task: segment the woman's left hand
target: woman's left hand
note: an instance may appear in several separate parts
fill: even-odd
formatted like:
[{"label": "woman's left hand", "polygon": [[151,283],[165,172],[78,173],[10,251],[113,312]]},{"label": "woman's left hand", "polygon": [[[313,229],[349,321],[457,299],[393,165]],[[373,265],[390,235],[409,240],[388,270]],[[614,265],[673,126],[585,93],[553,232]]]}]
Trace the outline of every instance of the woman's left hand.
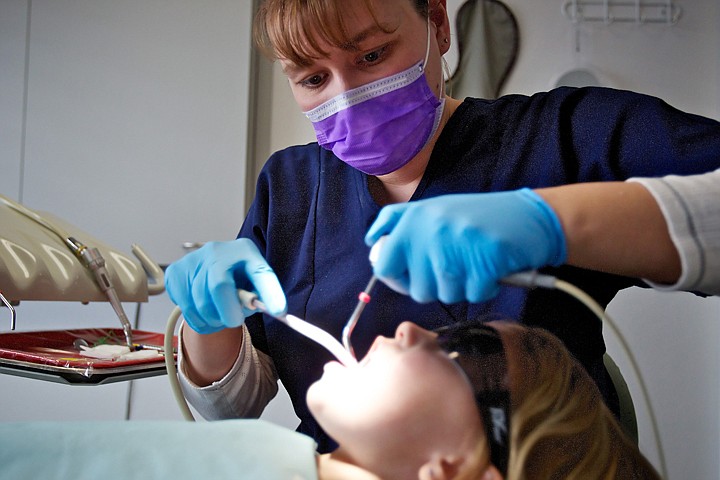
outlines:
[{"label": "woman's left hand", "polygon": [[529,188],[507,192],[472,194],[454,194],[384,207],[365,236],[366,244],[372,245],[382,236],[388,236],[373,267],[375,275],[390,287],[422,303],[439,300],[445,303],[486,301],[498,294],[500,280],[513,273],[564,263],[567,256],[565,239],[559,219],[546,202]]}]

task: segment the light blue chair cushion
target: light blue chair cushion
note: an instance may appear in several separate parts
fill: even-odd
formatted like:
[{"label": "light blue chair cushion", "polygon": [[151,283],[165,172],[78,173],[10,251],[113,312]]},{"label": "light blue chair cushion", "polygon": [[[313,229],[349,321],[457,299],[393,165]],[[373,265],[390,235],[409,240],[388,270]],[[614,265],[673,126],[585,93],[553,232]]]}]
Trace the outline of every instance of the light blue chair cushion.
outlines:
[{"label": "light blue chair cushion", "polygon": [[264,480],[297,479],[316,479],[315,443],[311,438],[270,423],[258,420],[229,420],[213,422],[151,421],[69,422],[34,422],[0,423],[0,480],[39,479],[108,480],[133,478],[144,479],[260,479]]}]

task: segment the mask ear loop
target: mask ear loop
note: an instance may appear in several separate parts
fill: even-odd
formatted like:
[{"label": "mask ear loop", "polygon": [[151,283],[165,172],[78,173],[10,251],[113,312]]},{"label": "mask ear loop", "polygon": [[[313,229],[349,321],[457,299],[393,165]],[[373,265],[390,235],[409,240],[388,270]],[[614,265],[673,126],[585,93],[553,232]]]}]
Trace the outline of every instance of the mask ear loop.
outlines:
[{"label": "mask ear loop", "polygon": [[[430,19],[428,15],[427,22],[427,32],[426,51],[422,66],[421,68],[424,73],[429,59],[430,45],[431,36]],[[439,100],[444,102],[444,99],[446,95],[445,90],[445,75],[444,68],[446,68],[447,64],[443,56],[441,59],[443,63],[440,74],[440,83]]]},{"label": "mask ear loop", "polygon": [[431,33],[430,24],[430,20],[428,16],[427,21],[427,32],[426,47],[426,51],[422,67],[423,71],[426,69],[427,64],[429,57],[430,45]]},{"label": "mask ear loop", "polygon": [[[443,83],[441,83],[444,96],[448,95],[452,97],[453,91],[453,83],[450,71],[449,65],[445,57],[443,55],[442,60],[443,71],[441,74],[441,79]],[[447,77],[449,80],[447,81],[443,80]]]}]

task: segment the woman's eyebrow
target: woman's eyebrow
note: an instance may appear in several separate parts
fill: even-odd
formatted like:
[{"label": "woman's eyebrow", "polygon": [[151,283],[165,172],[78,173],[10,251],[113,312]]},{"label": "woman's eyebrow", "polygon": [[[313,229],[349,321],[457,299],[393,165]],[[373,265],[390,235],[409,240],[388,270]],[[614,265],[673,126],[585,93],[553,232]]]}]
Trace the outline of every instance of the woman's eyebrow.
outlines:
[{"label": "woman's eyebrow", "polygon": [[[396,29],[377,24],[374,24],[359,32],[345,42],[341,43],[337,48],[350,52],[355,52],[360,51],[359,44],[365,41],[369,38],[377,35],[388,34]],[[286,76],[290,76],[308,65],[298,65],[293,62],[281,63],[281,69]]]},{"label": "woman's eyebrow", "polygon": [[347,41],[339,45],[342,50],[354,52],[359,50],[358,45],[364,41],[368,38],[380,34],[384,34],[388,33],[388,29],[376,24],[369,27],[361,31]]}]

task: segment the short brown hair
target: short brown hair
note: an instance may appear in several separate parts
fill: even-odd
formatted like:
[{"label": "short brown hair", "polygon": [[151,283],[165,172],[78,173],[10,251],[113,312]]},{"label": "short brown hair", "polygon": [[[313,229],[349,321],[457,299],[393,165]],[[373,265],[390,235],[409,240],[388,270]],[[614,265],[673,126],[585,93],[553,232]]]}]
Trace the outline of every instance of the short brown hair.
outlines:
[{"label": "short brown hair", "polygon": [[[327,53],[320,46],[320,41],[335,46],[347,45],[350,39],[347,27],[343,18],[343,7],[347,8],[347,0],[264,0],[256,14],[253,33],[256,44],[265,55],[273,59],[283,58],[301,66],[309,65],[313,59],[325,57]],[[375,14],[374,2],[384,0],[350,0],[358,4],[362,3],[375,20],[377,25],[385,31],[391,32],[394,28],[380,24]],[[420,15],[427,16],[428,8],[428,0],[410,0]]]}]

